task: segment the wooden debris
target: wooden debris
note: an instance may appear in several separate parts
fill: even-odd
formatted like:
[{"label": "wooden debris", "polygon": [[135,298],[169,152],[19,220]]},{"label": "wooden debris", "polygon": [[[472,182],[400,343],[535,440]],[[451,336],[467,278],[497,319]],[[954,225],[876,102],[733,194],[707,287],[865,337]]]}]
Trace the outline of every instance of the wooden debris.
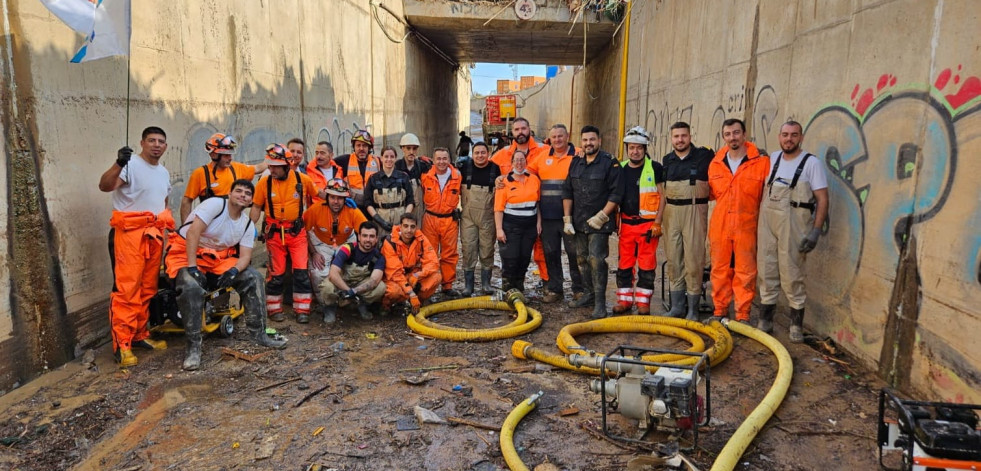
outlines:
[{"label": "wooden debris", "polygon": [[249,355],[227,347],[222,347],[221,352],[226,355],[229,355],[237,359],[243,360],[251,363],[263,357],[272,353],[272,350],[265,352],[253,355]]},{"label": "wooden debris", "polygon": [[461,366],[454,364],[450,364],[452,365],[434,366],[429,367],[409,368],[397,370],[400,372],[425,372],[430,371],[452,369],[456,369]]},{"label": "wooden debris", "polygon": [[265,386],[259,388],[254,391],[258,392],[262,391],[286,384],[297,381],[303,378],[300,377],[296,377],[281,381]]},{"label": "wooden debris", "polygon": [[330,385],[326,385],[310,393],[305,396],[293,406],[295,409],[307,401],[311,398],[322,392],[330,387]]},{"label": "wooden debris", "polygon": [[455,417],[447,417],[446,420],[452,423],[466,425],[487,430],[490,430],[500,432],[500,426],[494,425],[490,425],[472,421],[466,419]]},{"label": "wooden debris", "polygon": [[563,410],[559,411],[559,416],[566,417],[564,416],[569,416],[578,414],[580,412],[578,408],[574,407],[568,407],[570,408],[561,409]]}]

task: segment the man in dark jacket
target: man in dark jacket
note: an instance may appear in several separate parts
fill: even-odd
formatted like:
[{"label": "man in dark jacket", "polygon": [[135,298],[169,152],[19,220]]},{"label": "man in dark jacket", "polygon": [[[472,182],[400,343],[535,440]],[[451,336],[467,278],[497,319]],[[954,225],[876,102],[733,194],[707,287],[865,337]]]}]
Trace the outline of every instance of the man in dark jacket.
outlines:
[{"label": "man in dark jacket", "polygon": [[599,128],[587,124],[581,131],[581,149],[584,154],[573,159],[563,188],[564,232],[575,236],[578,264],[582,274],[585,293],[580,299],[570,303],[570,307],[586,307],[593,304],[592,319],[607,317],[606,297],[609,269],[606,259],[609,253],[609,238],[615,229],[615,214],[622,198],[622,189],[620,183],[620,166],[614,157],[600,149],[601,141]]}]

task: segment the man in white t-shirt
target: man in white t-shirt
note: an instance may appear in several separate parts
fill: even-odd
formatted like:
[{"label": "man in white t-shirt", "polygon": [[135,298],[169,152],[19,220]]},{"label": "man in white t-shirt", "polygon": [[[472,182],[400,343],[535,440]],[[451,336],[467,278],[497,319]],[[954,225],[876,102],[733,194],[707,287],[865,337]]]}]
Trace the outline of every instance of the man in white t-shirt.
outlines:
[{"label": "man in white t-shirt", "polygon": [[789,339],[795,343],[803,342],[802,323],[804,313],[805,293],[803,267],[807,253],[815,248],[827,218],[829,201],[826,174],[821,159],[800,149],[803,139],[802,125],[795,121],[789,121],[781,126],[779,136],[781,151],[771,155],[770,172],[764,190],[758,229],[758,271],[761,302],[761,313],[757,328],[771,333],[776,302],[782,288],[790,307]]},{"label": "man in white t-shirt", "polygon": [[232,287],[240,296],[250,337],[263,346],[281,348],[285,347],[285,340],[271,338],[266,333],[266,309],[263,277],[250,265],[256,229],[245,210],[252,204],[254,185],[248,180],[241,179],[234,182],[227,200],[222,198],[209,198],[197,206],[177,232],[170,235],[166,266],[168,277],[175,278],[178,305],[183,315],[187,344],[183,370],[196,370],[200,367],[204,297],[210,289]]},{"label": "man in white t-shirt", "polygon": [[171,189],[169,171],[159,162],[167,147],[165,131],[158,127],[152,126],[144,129],[140,142],[142,149],[135,159],[131,158],[134,150],[126,146],[118,150],[116,162],[100,177],[99,190],[112,193],[113,216],[110,221],[109,248],[114,278],[113,290],[110,296],[110,321],[115,358],[121,367],[135,366],[139,360],[132,352],[133,347],[148,349],[165,349],[167,342],[150,339],[147,327],[150,300],[157,292],[160,262],[165,229],[174,229],[174,219],[166,203]]}]

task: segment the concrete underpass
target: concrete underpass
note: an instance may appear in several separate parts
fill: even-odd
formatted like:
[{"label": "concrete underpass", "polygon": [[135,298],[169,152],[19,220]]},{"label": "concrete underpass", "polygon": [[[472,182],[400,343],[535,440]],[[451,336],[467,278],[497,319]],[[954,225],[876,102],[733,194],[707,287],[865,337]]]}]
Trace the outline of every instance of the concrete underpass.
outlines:
[{"label": "concrete underpass", "polygon": [[[776,151],[778,126],[791,118],[805,125],[804,148],[827,164],[832,207],[828,230],[809,260],[806,328],[814,342],[790,349],[797,366],[790,394],[771,425],[746,453],[747,469],[869,469],[875,465],[875,391],[886,385],[923,400],[981,403],[981,350],[974,338],[981,327],[981,206],[972,178],[981,168],[981,49],[977,45],[978,8],[969,0],[752,0],[642,0],[615,2],[534,0],[530,19],[519,19],[514,2],[502,0],[329,0],[243,4],[230,0],[133,3],[131,56],[69,64],[83,40],[35,0],[0,0],[3,155],[0,179],[6,186],[0,217],[6,248],[0,255],[0,299],[0,400],[0,439],[14,438],[0,455],[0,466],[15,469],[215,469],[219,467],[322,469],[501,469],[498,435],[468,425],[401,431],[396,426],[417,405],[448,415],[499,425],[511,407],[539,389],[551,395],[517,435],[527,464],[556,463],[559,469],[624,469],[628,460],[650,450],[618,447],[584,430],[599,420],[599,396],[588,392],[587,377],[533,367],[510,356],[510,341],[462,345],[412,336],[401,319],[381,319],[376,326],[347,320],[332,331],[320,323],[283,326],[295,347],[252,361],[222,355],[221,348],[256,354],[243,339],[206,339],[203,371],[181,372],[182,337],[169,337],[172,349],[147,355],[134,370],[119,372],[111,360],[107,310],[112,281],[106,243],[111,204],[95,183],[124,143],[138,149],[139,132],[151,124],[167,130],[169,147],[162,161],[171,173],[170,207],[176,211],[191,171],[209,161],[202,142],[215,131],[233,134],[240,143],[236,161],[261,162],[266,144],[295,138],[333,143],[337,155],[351,152],[350,138],[357,129],[370,128],[379,149],[411,131],[420,137],[424,154],[441,145],[452,149],[481,99],[472,99],[470,64],[481,62],[569,65],[547,83],[517,92],[519,111],[540,137],[556,122],[568,125],[575,144],[583,124],[599,126],[606,151],[617,152],[622,128],[642,125],[653,135],[649,153],[656,160],[671,150],[669,126],[678,120],[691,123],[694,144],[719,148],[722,120],[741,117],[759,147]],[[720,422],[710,427],[694,460],[706,468],[772,381],[774,366],[764,348],[742,337],[732,358],[712,371]],[[584,318],[579,311],[541,307],[547,322],[526,340],[552,348],[556,330]],[[623,342],[647,342],[646,336],[589,338],[590,347],[604,352]],[[420,386],[406,384],[404,368],[436,367]],[[468,312],[463,323],[509,322]],[[322,387],[327,388],[302,405],[296,402]],[[459,394],[458,385],[473,387],[472,397]],[[777,316],[786,344],[786,316]],[[678,341],[657,345],[688,348]]]}]

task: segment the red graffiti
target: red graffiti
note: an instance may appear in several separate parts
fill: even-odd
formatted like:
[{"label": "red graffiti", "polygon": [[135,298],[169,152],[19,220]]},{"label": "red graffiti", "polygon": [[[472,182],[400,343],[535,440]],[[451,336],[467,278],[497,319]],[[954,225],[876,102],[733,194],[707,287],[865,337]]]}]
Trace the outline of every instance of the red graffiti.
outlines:
[{"label": "red graffiti", "polygon": [[954,93],[949,93],[944,95],[949,105],[955,110],[978,97],[981,96],[981,79],[975,76],[968,77],[962,81],[960,73],[962,66],[958,65],[956,74],[952,69],[948,68],[940,72],[935,80],[934,85],[937,90],[941,91],[951,83],[955,86],[960,85],[959,89]]},{"label": "red graffiti", "polygon": [[896,85],[897,81],[896,77],[890,74],[884,74],[879,77],[874,92],[871,87],[866,89],[859,95],[860,86],[856,84],[851,95],[852,100],[852,106],[859,114],[863,116],[875,99],[882,91],[888,87],[892,87]]},{"label": "red graffiti", "polygon": [[845,343],[854,344],[855,338],[856,340],[856,335],[852,332],[848,330],[844,329],[840,329],[835,335],[837,340],[839,344]]}]

